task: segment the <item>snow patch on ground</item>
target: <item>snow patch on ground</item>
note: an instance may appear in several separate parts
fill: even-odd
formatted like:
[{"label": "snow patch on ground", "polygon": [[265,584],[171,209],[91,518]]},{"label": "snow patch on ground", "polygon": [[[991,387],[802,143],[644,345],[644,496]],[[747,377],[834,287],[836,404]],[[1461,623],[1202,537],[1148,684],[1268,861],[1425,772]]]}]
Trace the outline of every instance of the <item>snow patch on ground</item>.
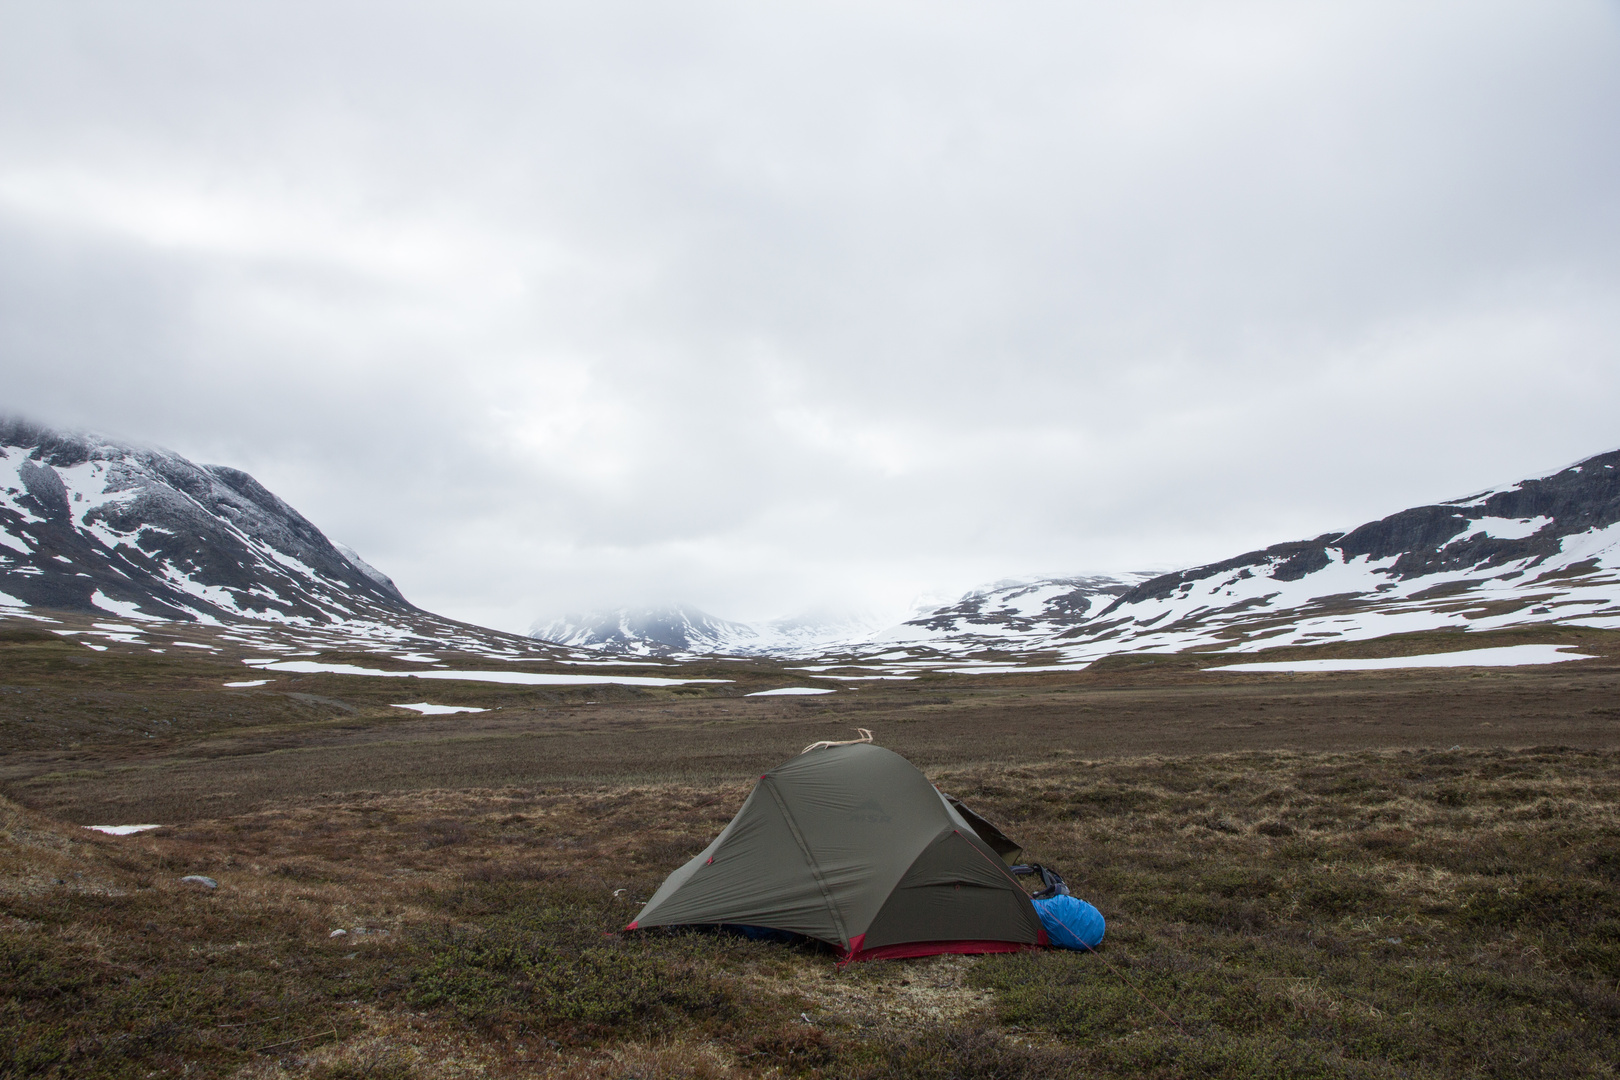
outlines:
[{"label": "snow patch on ground", "polygon": [[159,824],[134,824],[132,825],[98,825],[84,826],[84,828],[109,835],[120,836],[128,835],[164,827]]},{"label": "snow patch on ground", "polygon": [[1402,657],[1351,659],[1326,659],[1279,662],[1241,663],[1203,669],[1209,672],[1310,672],[1377,670],[1411,668],[1462,667],[1491,667],[1537,665],[1596,658],[1590,655],[1564,652],[1569,646],[1527,644],[1521,645]]},{"label": "snow patch on ground", "polygon": [[1508,540],[1525,538],[1533,535],[1546,526],[1553,523],[1553,518],[1542,516],[1534,518],[1514,519],[1488,517],[1477,519],[1472,526],[1460,539],[1466,539],[1473,536],[1482,535],[1492,538]]},{"label": "snow patch on ground", "polygon": [[483,708],[447,706],[428,703],[399,704],[393,704],[391,707],[413,710],[424,715],[444,715],[460,713],[478,713],[490,710]]},{"label": "snow patch on ground", "polygon": [[69,467],[54,469],[67,491],[70,510],[75,527],[85,529],[87,514],[109,503],[126,503],[138,497],[140,491],[133,487],[112,490],[108,488],[108,462],[100,460],[91,460]]},{"label": "snow patch on ground", "polygon": [[750,697],[777,696],[816,695],[835,693],[836,689],[793,686],[750,693],[743,696]]},{"label": "snow patch on ground", "polygon": [[258,669],[303,674],[325,673],[394,678],[442,679],[527,685],[605,685],[668,686],[704,683],[727,683],[733,681],[722,679],[677,679],[637,676],[586,675],[468,670],[388,671],[345,664],[327,664],[305,661],[268,661],[249,659],[242,661]]},{"label": "snow patch on ground", "polygon": [[1090,666],[1089,662],[1067,664],[1022,666],[1003,664],[989,664],[978,666],[956,667],[943,667],[932,669],[943,673],[967,675],[1054,672],[1068,672],[1084,670]]},{"label": "snow patch on ground", "polygon": [[98,588],[92,594],[90,601],[95,607],[125,618],[151,622],[164,621],[141,611],[137,605],[131,603],[115,600],[104,595]]}]

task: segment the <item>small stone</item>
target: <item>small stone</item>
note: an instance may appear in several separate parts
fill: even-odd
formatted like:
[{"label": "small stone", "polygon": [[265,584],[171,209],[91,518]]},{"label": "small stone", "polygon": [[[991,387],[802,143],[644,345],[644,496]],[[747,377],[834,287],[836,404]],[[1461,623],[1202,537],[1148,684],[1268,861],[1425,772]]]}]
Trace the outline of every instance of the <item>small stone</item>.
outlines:
[{"label": "small stone", "polygon": [[340,928],[332,931],[329,935],[330,938],[334,938],[345,935],[349,932],[346,929]]},{"label": "small stone", "polygon": [[218,883],[212,878],[200,875],[188,875],[180,878],[181,883],[197,884],[210,889],[217,889]]}]

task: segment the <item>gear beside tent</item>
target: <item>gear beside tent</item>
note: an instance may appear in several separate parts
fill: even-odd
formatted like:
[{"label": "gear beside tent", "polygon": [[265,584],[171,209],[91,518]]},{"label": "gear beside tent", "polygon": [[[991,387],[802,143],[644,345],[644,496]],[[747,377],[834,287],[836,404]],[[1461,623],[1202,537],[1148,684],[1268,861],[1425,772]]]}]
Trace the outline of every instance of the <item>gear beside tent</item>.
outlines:
[{"label": "gear beside tent", "polygon": [[991,824],[937,790],[917,768],[891,751],[864,742],[815,747],[763,775],[736,816],[705,850],[670,875],[626,929],[681,926],[717,926],[800,935],[831,944],[847,961],[954,953],[1012,952],[1054,944],[1072,948],[1093,947],[1103,939],[1103,920],[1094,907],[1061,892],[1058,905],[1030,900],[1011,868],[1021,850]]}]

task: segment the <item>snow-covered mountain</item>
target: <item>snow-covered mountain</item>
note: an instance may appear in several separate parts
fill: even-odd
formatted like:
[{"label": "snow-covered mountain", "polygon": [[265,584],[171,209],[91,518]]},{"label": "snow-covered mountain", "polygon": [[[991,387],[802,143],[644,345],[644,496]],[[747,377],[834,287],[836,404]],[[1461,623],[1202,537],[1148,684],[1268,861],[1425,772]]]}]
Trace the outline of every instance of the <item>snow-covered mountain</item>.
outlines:
[{"label": "snow-covered mountain", "polygon": [[243,471],[216,465],[199,465],[171,452],[0,417],[0,614],[15,616],[37,609],[108,614],[126,619],[156,619],[280,628],[309,644],[452,649],[509,657],[540,655],[546,650],[520,637],[468,626],[418,609],[405,599],[392,580],[349,548],[333,544],[317,527]]},{"label": "snow-covered mountain", "polygon": [[1122,576],[1096,575],[1004,581],[968,593],[956,602],[919,615],[884,636],[891,640],[941,638],[959,646],[1000,647],[1009,640],[1019,642],[1033,634],[1038,635],[1085,623],[1142,582],[1154,578],[1152,573],[1141,572]]},{"label": "snow-covered mountain", "polygon": [[1237,651],[1437,629],[1482,630],[1527,624],[1559,622],[1598,627],[1620,627],[1620,450],[1591,458],[1553,474],[1442,503],[1408,509],[1351,530],[1283,544],[1144,581],[1082,623],[1046,634],[1040,644],[1077,660],[1122,651],[1232,650]]},{"label": "snow-covered mountain", "polygon": [[1146,573],[1117,577],[1102,575],[1003,581],[969,593],[950,605],[915,608],[915,617],[898,625],[869,613],[814,611],[757,624],[721,619],[688,606],[617,610],[589,616],[574,615],[535,624],[530,637],[553,643],[627,654],[666,656],[725,655],[809,657],[890,642],[932,638],[952,642],[954,648],[998,648],[1009,638],[1017,648],[1034,629],[1071,626],[1098,611],[1152,575]]},{"label": "snow-covered mountain", "polygon": [[1348,531],[1269,547],[1212,564],[1165,574],[1100,575],[999,582],[884,630],[861,627],[792,636],[773,626],[748,626],[711,618],[686,619],[698,629],[653,640],[638,635],[636,619],[620,620],[612,637],[582,633],[553,637],[565,624],[554,624],[536,636],[583,646],[672,655],[714,653],[889,662],[1040,656],[1043,662],[1085,662],[1114,652],[1238,651],[1438,629],[1483,630],[1547,621],[1620,628],[1620,452],[1615,450],[1554,473],[1453,501],[1412,508]]},{"label": "snow-covered mountain", "polygon": [[18,420],[0,420],[0,590],[4,603],[181,620],[213,620],[236,617],[323,625],[341,619],[416,613],[387,576],[334,546],[314,525],[244,472],[222,466],[197,465],[171,452],[122,444],[95,436],[58,432]]},{"label": "snow-covered mountain", "polygon": [[747,624],[720,619],[688,606],[670,606],[641,609],[622,608],[588,615],[569,615],[533,625],[529,637],[554,644],[626,654],[657,656],[712,653],[733,654],[756,643],[759,633]]},{"label": "snow-covered mountain", "polygon": [[1600,455],[1555,473],[1452,501],[1412,508],[1351,530],[1277,545],[1211,564],[1166,574],[1098,575],[999,582],[885,628],[868,617],[821,613],[750,626],[681,607],[564,618],[536,627],[528,640],[451,621],[413,607],[390,579],[351,550],[335,545],[299,513],[239,469],[195,464],[172,453],[0,418],[0,613],[42,608],[154,619],[276,626],[315,638],[368,640],[380,647],[457,648],[511,657],[561,654],[559,648],[640,656],[754,655],[890,663],[1030,658],[1078,663],[1116,652],[1239,651],[1445,628],[1475,630],[1548,622],[1620,628],[1620,450]]},{"label": "snow-covered mountain", "polygon": [[817,609],[769,621],[756,629],[757,635],[753,648],[769,655],[795,656],[816,655],[828,649],[871,639],[880,631],[894,622],[892,613],[886,618],[874,611],[845,611],[833,609]]},{"label": "snow-covered mountain", "polygon": [[898,628],[861,648],[903,646],[913,653],[962,656],[985,650],[1036,652],[1056,661],[1082,662],[1118,652],[1245,651],[1436,629],[1483,630],[1545,622],[1620,628],[1620,450],[1596,456],[1559,472],[1439,504],[1411,508],[1345,532],[1268,547],[1213,564],[1145,578],[1107,598],[1112,588],[1059,591],[1054,583],[1041,583],[1025,595],[1041,609],[1025,619],[978,603],[975,597]]},{"label": "snow-covered mountain", "polygon": [[863,613],[817,611],[757,624],[722,619],[688,605],[620,609],[585,615],[575,614],[535,623],[529,637],[552,644],[630,655],[681,657],[708,655],[751,656],[807,656],[868,639],[885,626],[885,621]]}]

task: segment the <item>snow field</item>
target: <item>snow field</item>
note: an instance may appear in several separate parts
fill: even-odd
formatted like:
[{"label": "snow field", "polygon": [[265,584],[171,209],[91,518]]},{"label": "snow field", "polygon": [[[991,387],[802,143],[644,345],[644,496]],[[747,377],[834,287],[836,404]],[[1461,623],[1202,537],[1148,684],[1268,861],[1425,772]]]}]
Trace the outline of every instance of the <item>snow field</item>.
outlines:
[{"label": "snow field", "polygon": [[639,676],[586,675],[468,670],[389,671],[344,664],[326,664],[307,661],[290,661],[245,659],[244,663],[262,671],[274,671],[304,674],[324,673],[391,678],[442,679],[527,685],[598,685],[669,686],[708,683],[727,683],[733,680],[713,679],[679,679]]},{"label": "snow field", "polygon": [[1570,646],[1527,644],[1521,645],[1402,657],[1349,659],[1326,659],[1279,662],[1240,663],[1206,668],[1205,672],[1286,672],[1291,673],[1461,667],[1495,667],[1537,665],[1592,659],[1592,655],[1565,652]]}]

